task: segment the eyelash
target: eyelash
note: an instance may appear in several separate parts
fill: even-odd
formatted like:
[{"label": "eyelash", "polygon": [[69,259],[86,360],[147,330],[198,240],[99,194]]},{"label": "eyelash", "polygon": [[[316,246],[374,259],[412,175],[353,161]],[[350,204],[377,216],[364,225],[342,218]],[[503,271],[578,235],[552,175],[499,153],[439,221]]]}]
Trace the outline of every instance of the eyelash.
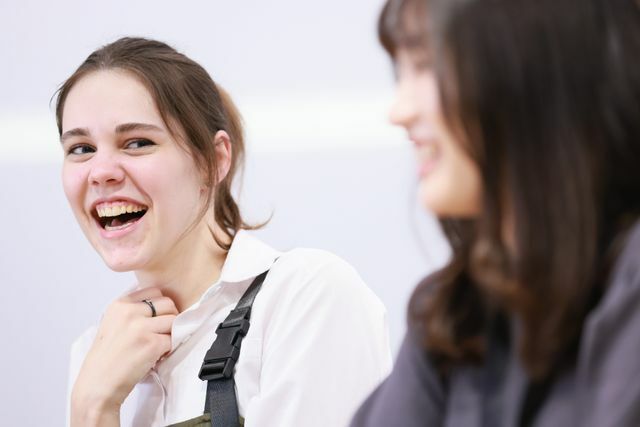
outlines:
[{"label": "eyelash", "polygon": [[[95,148],[87,144],[79,144],[70,147],[67,152],[68,155],[81,155],[88,154],[94,152],[95,152]],[[77,152],[78,149],[88,149],[92,151],[89,151]]]},{"label": "eyelash", "polygon": [[[152,141],[148,139],[142,138],[138,138],[140,139],[134,139],[126,142],[126,143],[124,147],[127,149],[136,149],[143,148],[143,147],[155,145],[156,144]],[[132,147],[130,146],[136,143],[138,143],[138,144],[142,143],[143,144],[138,147]]]},{"label": "eyelash", "polygon": [[[78,156],[92,153],[96,151],[94,147],[88,144],[77,144],[69,148],[67,152],[68,155],[76,155]],[[125,149],[130,149],[134,150],[143,148],[149,146],[156,144],[152,141],[144,138],[140,138],[127,141],[124,146]],[[138,144],[138,147],[134,147],[135,144]]]}]

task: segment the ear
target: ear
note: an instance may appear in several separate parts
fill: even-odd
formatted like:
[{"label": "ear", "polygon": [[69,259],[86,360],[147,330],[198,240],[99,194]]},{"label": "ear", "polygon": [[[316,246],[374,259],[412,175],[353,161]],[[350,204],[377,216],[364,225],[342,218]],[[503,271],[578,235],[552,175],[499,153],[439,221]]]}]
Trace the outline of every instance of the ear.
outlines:
[{"label": "ear", "polygon": [[230,138],[226,131],[220,130],[215,134],[214,143],[217,165],[218,174],[216,178],[216,185],[227,176],[231,165],[232,157],[232,150]]}]

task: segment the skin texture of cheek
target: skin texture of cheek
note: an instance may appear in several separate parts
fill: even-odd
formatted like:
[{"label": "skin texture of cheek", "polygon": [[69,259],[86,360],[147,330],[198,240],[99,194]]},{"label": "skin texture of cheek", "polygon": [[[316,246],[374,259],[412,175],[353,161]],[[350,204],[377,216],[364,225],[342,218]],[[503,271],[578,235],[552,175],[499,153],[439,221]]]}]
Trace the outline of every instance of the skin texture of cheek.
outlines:
[{"label": "skin texture of cheek", "polygon": [[89,237],[87,233],[86,215],[83,203],[84,199],[83,195],[86,191],[87,187],[86,183],[87,181],[86,172],[83,167],[73,164],[69,165],[65,164],[62,169],[62,179],[63,189],[68,202],[75,217],[86,236]]},{"label": "skin texture of cheek", "polygon": [[[113,254],[126,259],[126,253],[130,251],[131,259],[130,269],[150,268],[154,269],[177,258],[181,252],[185,252],[195,230],[196,222],[202,209],[199,174],[190,158],[185,157],[179,152],[171,152],[155,158],[157,162],[138,164],[135,173],[131,172],[132,181],[138,179],[135,183],[138,190],[143,196],[145,201],[149,206],[149,210],[143,219],[142,228],[135,237],[140,236],[140,240],[131,242],[131,249],[126,245],[115,248]],[[162,168],[156,167],[162,164]]]},{"label": "skin texture of cheek", "polygon": [[481,208],[481,180],[477,168],[473,162],[461,154],[448,153],[431,175],[421,179],[419,186],[419,197],[424,207],[441,217],[471,217],[477,215]]}]

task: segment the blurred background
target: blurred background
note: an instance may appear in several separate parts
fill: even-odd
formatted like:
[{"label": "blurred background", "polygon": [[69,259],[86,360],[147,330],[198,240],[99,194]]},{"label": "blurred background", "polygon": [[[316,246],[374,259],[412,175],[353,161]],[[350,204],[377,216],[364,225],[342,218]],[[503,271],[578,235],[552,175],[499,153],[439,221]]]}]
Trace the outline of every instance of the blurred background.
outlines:
[{"label": "blurred background", "polygon": [[418,279],[446,261],[448,249],[433,218],[422,212],[415,200],[415,171],[411,149],[402,132],[387,123],[387,110],[394,92],[391,65],[376,39],[376,21],[383,0],[302,2],[293,0],[197,1],[174,2],[113,0],[108,2],[65,0],[55,2],[0,0],[0,156],[0,219],[3,231],[0,241],[0,271],[3,297],[0,319],[5,337],[0,359],[2,401],[0,415],[3,425],[64,425],[68,353],[72,340],[98,320],[105,305],[133,283],[133,275],[110,272],[84,239],[65,200],[60,181],[61,152],[50,101],[57,87],[95,48],[127,34],[164,40],[203,65],[217,82],[229,91],[245,118],[248,148],[247,165],[240,191],[241,206],[248,220],[258,222],[274,215],[268,226],[256,234],[277,248],[316,247],[335,252],[352,264],[387,307],[394,354],[404,333],[406,301]]}]

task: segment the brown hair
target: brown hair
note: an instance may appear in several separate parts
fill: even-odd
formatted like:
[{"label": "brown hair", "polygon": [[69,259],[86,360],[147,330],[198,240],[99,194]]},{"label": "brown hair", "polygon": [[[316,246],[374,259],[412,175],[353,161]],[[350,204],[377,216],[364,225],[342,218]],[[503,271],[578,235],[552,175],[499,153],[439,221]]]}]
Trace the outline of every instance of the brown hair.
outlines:
[{"label": "brown hair", "polygon": [[[199,169],[205,174],[208,186],[216,191],[209,191],[201,216],[205,214],[207,208],[213,203],[215,220],[231,242],[238,230],[256,228],[248,225],[243,221],[237,204],[231,192],[232,182],[237,171],[242,167],[245,152],[242,126],[240,114],[227,93],[215,83],[203,67],[165,43],[143,38],[124,37],[93,52],[61,86],[57,92],[56,115],[58,130],[61,135],[64,104],[69,93],[76,83],[88,74],[102,70],[118,69],[131,73],[145,85],[153,98],[162,118],[174,137],[183,133],[183,138],[175,138],[184,142]],[[213,140],[219,130],[225,130],[230,138],[232,149],[231,165],[226,176],[217,184],[218,168]],[[228,250],[231,245],[212,234],[221,247]]]},{"label": "brown hair", "polygon": [[[505,314],[517,319],[522,329],[517,350],[531,377],[540,379],[573,360],[586,314],[598,302],[616,254],[614,242],[623,237],[630,223],[638,218],[640,210],[640,75],[640,10],[633,0],[595,0],[576,2],[509,0],[388,0],[379,19],[380,41],[393,58],[399,47],[425,49],[432,58],[445,118],[481,171],[483,190],[483,210],[473,221],[441,217],[441,224],[454,252],[448,265],[423,281],[414,292],[409,307],[409,326],[421,334],[430,353],[440,359],[442,370],[453,364],[477,361],[483,357],[489,325]],[[505,234],[514,238],[506,243]]]}]

